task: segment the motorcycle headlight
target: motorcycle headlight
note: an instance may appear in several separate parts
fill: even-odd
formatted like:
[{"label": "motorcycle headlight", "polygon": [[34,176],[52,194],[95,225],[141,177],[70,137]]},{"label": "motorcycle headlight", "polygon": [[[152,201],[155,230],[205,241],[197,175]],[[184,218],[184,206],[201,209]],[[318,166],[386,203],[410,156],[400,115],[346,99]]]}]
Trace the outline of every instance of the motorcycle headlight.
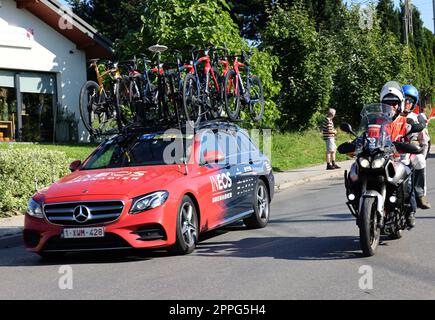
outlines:
[{"label": "motorcycle headlight", "polygon": [[377,169],[382,168],[386,160],[384,157],[377,157],[379,158],[375,158],[372,162],[372,167],[373,169]]},{"label": "motorcycle headlight", "polygon": [[37,218],[43,218],[42,206],[36,201],[32,199],[30,199],[29,203],[28,201],[27,213],[31,216]]},{"label": "motorcycle headlight", "polygon": [[368,159],[364,158],[360,157],[362,158],[359,158],[359,164],[360,164],[362,168],[368,168],[370,167],[370,163]]},{"label": "motorcycle headlight", "polygon": [[130,209],[130,214],[134,214],[160,206],[164,204],[168,197],[168,192],[166,191],[159,191],[138,197],[133,200],[133,204],[131,210]]}]

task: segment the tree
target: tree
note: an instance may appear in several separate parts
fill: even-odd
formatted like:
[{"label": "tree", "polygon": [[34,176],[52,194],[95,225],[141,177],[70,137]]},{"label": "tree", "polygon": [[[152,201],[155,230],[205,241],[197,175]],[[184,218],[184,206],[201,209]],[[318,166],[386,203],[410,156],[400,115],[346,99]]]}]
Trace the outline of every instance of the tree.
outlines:
[{"label": "tree", "polygon": [[91,22],[95,28],[114,43],[124,38],[127,34],[140,30],[141,25],[140,17],[144,9],[145,1],[139,0],[107,1],[108,0],[67,0],[74,12],[86,21]]},{"label": "tree", "polygon": [[380,26],[383,32],[390,32],[399,37],[401,36],[401,19],[400,10],[396,9],[393,0],[379,0],[376,10],[378,16],[380,20]]},{"label": "tree", "polygon": [[303,2],[300,1],[290,6],[279,6],[272,13],[264,34],[264,42],[262,46],[269,48],[274,56],[279,57],[281,67],[274,73],[274,77],[282,84],[283,89],[276,99],[283,115],[279,121],[282,129],[287,130],[308,128],[316,124],[319,113],[328,106],[332,83],[332,77],[335,66],[335,56],[327,38],[320,35],[316,30],[314,20]]},{"label": "tree", "polygon": [[404,48],[397,37],[391,33],[384,33],[381,28],[379,19],[375,15],[372,29],[362,29],[358,26],[359,16],[359,8],[355,5],[346,14],[346,25],[336,36],[335,42],[340,58],[340,62],[334,78],[333,106],[337,109],[337,114],[347,121],[354,123],[359,123],[360,118],[359,114],[362,108],[366,104],[379,102],[379,93],[383,85],[389,80],[402,80],[404,71],[405,61]]}]

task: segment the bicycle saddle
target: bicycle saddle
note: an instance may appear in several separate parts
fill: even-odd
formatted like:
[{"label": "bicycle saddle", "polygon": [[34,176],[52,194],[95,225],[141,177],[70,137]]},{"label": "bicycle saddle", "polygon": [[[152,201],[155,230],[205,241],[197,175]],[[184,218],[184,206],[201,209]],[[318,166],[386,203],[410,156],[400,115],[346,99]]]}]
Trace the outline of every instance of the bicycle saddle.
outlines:
[{"label": "bicycle saddle", "polygon": [[163,45],[156,44],[156,45],[151,46],[147,49],[150,50],[152,52],[157,53],[161,53],[167,50],[169,48]]}]

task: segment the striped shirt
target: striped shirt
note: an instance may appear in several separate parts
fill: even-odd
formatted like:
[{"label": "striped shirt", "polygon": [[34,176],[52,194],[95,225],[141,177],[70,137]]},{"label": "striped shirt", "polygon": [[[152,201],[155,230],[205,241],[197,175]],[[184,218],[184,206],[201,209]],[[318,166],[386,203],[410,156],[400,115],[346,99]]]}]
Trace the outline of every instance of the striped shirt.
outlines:
[{"label": "striped shirt", "polygon": [[323,139],[326,140],[329,138],[334,138],[336,134],[335,131],[333,122],[331,118],[327,117],[326,117],[322,124],[322,127]]}]

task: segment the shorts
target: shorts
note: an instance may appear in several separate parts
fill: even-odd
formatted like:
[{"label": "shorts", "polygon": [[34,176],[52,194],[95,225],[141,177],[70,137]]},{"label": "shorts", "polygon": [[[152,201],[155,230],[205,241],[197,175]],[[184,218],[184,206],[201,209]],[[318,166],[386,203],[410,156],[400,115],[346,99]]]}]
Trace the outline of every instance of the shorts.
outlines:
[{"label": "shorts", "polygon": [[337,148],[337,147],[335,143],[335,138],[333,137],[329,138],[326,138],[325,143],[326,141],[326,152],[336,152]]}]

